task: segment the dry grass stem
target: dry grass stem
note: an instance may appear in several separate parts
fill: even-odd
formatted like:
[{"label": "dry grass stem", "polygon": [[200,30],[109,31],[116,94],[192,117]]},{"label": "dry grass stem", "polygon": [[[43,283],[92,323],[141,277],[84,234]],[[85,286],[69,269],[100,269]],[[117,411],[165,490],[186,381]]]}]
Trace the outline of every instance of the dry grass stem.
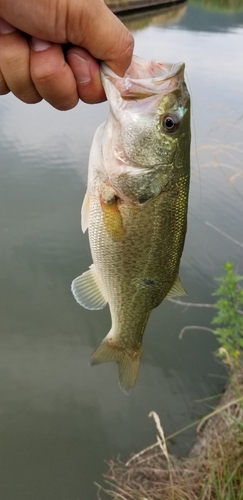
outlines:
[{"label": "dry grass stem", "polygon": [[212,333],[214,333],[214,330],[208,327],[199,326],[195,325],[190,325],[192,326],[186,326],[181,330],[179,335],[179,339],[182,339],[185,332],[189,330],[199,330],[206,331]]},{"label": "dry grass stem", "polygon": [[217,227],[211,223],[207,221],[205,221],[205,224],[213,229],[223,236],[225,237],[234,243],[242,248],[243,248],[243,243],[233,238],[229,235],[221,230]]}]

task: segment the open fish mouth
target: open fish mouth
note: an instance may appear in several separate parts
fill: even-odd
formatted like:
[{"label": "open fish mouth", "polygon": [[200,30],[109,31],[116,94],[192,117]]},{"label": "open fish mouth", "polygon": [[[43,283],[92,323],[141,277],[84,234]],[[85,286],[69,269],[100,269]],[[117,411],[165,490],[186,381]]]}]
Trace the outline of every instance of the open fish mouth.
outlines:
[{"label": "open fish mouth", "polygon": [[177,89],[180,83],[184,81],[184,71],[185,65],[183,62],[175,63],[162,63],[154,61],[147,61],[137,56],[133,56],[132,62],[125,74],[124,77],[119,77],[107,66],[103,63],[101,66],[101,77],[105,88],[106,86],[107,80],[113,84],[123,99],[142,99],[153,95],[166,93]]}]

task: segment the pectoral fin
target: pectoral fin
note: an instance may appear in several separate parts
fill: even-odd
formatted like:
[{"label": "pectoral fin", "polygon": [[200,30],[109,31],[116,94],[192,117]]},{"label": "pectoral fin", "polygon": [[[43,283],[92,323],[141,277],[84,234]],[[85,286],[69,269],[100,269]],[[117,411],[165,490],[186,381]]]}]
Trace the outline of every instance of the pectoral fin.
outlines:
[{"label": "pectoral fin", "polygon": [[71,287],[72,292],[77,302],[84,307],[88,309],[100,309],[104,308],[107,302],[105,297],[101,286],[98,279],[94,264],[92,264],[89,270],[85,272],[80,276],[73,280]]},{"label": "pectoral fin", "polygon": [[171,289],[168,293],[166,297],[166,299],[170,298],[174,296],[178,296],[187,295],[187,294],[183,286],[179,277],[178,275]]},{"label": "pectoral fin", "polygon": [[107,201],[102,197],[100,203],[101,201],[101,206],[103,217],[104,224],[107,231],[114,240],[118,240],[122,238],[124,234],[124,229],[121,214],[118,205],[118,200],[115,195]]}]

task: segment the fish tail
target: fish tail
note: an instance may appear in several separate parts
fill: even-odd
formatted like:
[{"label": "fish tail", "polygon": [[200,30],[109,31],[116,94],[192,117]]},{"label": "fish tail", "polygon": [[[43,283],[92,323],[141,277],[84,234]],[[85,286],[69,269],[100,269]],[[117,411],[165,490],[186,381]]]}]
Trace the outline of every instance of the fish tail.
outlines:
[{"label": "fish tail", "polygon": [[93,365],[111,361],[117,362],[118,368],[119,385],[122,391],[129,395],[137,379],[142,351],[141,347],[136,349],[124,347],[119,344],[113,340],[105,338],[100,345],[92,355],[90,360],[90,364]]}]

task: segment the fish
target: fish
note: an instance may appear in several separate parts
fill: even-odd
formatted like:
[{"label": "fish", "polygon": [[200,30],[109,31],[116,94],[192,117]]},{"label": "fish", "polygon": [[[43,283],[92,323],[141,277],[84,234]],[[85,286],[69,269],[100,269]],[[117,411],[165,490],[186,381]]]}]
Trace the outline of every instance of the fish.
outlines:
[{"label": "fish", "polygon": [[166,298],[186,294],[178,274],[186,234],[190,172],[190,98],[184,78],[185,63],[163,63],[145,60],[133,55],[132,63],[123,77],[117,76],[106,64],[101,64],[101,78],[110,108],[107,120],[97,128],[91,148],[88,171],[88,184],[82,207],[81,225],[84,233],[88,228],[89,240],[93,262],[88,270],[72,282],[72,292],[77,302],[84,307],[92,310],[102,309],[108,302],[111,316],[111,329],[91,356],[90,363],[94,365],[105,362],[113,361],[117,363],[120,389],[129,394],[137,379],[142,351],[142,338],[151,312]]}]

